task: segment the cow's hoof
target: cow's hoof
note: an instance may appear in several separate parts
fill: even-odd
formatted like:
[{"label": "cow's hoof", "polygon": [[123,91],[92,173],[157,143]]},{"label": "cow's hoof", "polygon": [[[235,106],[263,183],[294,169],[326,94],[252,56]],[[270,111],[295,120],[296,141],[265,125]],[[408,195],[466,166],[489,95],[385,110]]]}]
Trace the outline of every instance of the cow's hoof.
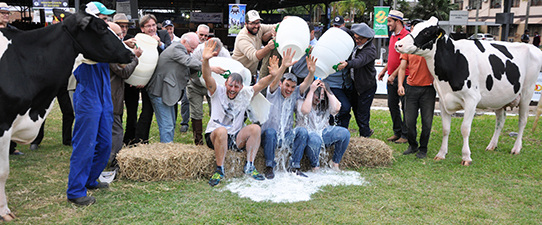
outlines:
[{"label": "cow's hoof", "polygon": [[462,160],[461,165],[466,166],[470,166],[472,163],[472,161],[468,161]]},{"label": "cow's hoof", "polygon": [[16,218],[14,214],[10,212],[10,213],[7,214],[0,217],[1,221],[8,222]]},{"label": "cow's hoof", "polygon": [[435,156],[434,159],[436,161],[444,160],[445,158],[437,156]]},{"label": "cow's hoof", "polygon": [[519,155],[520,153],[519,152],[511,151],[511,154],[514,155]]}]

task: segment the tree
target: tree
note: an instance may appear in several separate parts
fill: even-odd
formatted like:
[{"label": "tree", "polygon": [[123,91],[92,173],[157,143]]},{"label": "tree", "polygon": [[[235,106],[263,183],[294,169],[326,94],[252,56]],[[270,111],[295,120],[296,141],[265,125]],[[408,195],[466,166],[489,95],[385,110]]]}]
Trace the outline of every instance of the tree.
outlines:
[{"label": "tree", "polygon": [[458,8],[458,4],[453,4],[448,0],[418,0],[418,3],[414,7],[410,13],[405,12],[405,17],[412,18],[418,18],[426,20],[433,16],[437,18],[442,21],[449,19],[449,12]]},{"label": "tree", "polygon": [[339,14],[343,15],[351,21],[351,23],[354,23],[354,18],[355,20],[356,15],[361,15],[365,14],[366,6],[365,2],[358,0],[346,0],[344,1],[340,1],[339,4],[339,9],[338,7]]}]

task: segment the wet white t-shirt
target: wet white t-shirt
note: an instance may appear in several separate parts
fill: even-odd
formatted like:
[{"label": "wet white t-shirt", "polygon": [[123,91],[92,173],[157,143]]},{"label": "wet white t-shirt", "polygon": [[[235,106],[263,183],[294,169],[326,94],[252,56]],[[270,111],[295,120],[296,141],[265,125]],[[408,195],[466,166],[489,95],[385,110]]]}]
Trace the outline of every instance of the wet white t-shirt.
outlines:
[{"label": "wet white t-shirt", "polygon": [[226,92],[227,90],[225,86],[216,84],[216,89],[213,95],[207,92],[211,99],[212,110],[211,113],[211,117],[206,129],[205,133],[210,133],[219,127],[224,127],[228,130],[228,134],[236,134],[244,125],[244,114],[254,95],[254,91],[252,86],[244,86],[233,100],[228,98]]},{"label": "wet white t-shirt", "polygon": [[302,106],[305,99],[300,99],[297,101],[296,122],[296,126],[302,127],[306,128],[309,132],[312,131],[320,134],[325,128],[329,126],[329,120],[330,114],[329,109],[323,112],[322,111],[318,111],[313,108],[311,110],[307,115],[303,115],[301,111]]}]

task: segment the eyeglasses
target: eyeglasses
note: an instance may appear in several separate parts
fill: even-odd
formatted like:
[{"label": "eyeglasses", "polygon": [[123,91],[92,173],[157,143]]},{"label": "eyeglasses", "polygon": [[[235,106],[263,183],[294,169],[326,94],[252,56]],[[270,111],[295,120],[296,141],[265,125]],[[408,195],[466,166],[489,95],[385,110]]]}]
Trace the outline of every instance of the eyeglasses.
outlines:
[{"label": "eyeglasses", "polygon": [[363,37],[356,35],[354,35],[354,39],[358,41],[362,41],[363,39]]},{"label": "eyeglasses", "polygon": [[157,25],[155,24],[148,24],[143,27],[148,29],[149,28],[157,27]]},{"label": "eyeglasses", "polygon": [[256,22],[250,22],[247,24],[252,25],[258,25],[262,22],[258,21],[254,21]]},{"label": "eyeglasses", "polygon": [[11,15],[11,12],[0,12],[0,14],[5,15]]},{"label": "eyeglasses", "polygon": [[118,25],[122,28],[129,28],[129,25]]},{"label": "eyeglasses", "polygon": [[204,37],[208,37],[210,35],[206,34],[199,34],[199,36]]}]

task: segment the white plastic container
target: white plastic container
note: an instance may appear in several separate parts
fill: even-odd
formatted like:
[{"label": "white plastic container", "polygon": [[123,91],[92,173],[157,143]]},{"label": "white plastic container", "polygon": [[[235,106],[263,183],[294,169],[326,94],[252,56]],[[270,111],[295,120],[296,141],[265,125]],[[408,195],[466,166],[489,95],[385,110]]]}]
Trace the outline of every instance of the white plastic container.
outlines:
[{"label": "white plastic container", "polygon": [[158,44],[157,40],[146,34],[142,33],[138,33],[135,37],[137,41],[137,46],[143,50],[142,54],[139,58],[139,63],[132,74],[125,82],[132,85],[146,85],[152,76],[156,67],[158,60],[159,56],[157,48]]},{"label": "white plastic container", "polygon": [[[229,71],[229,73],[239,73],[243,78],[243,86],[250,86],[252,78],[250,70],[246,68],[238,61],[234,60],[230,58],[218,57],[214,57],[209,60],[209,66],[217,66]],[[212,76],[216,81],[220,85],[224,85],[226,80],[223,75],[217,74],[212,71]],[[200,76],[200,82],[205,86],[205,80]]]},{"label": "white plastic container", "polygon": [[318,59],[316,65],[315,76],[324,80],[328,75],[336,72],[333,66],[338,64],[341,61],[345,61],[352,53],[355,44],[353,40],[349,34],[342,30],[338,28],[329,28],[320,38],[312,51],[312,56]]},{"label": "white plastic container", "polygon": [[289,16],[280,23],[275,39],[278,44],[278,51],[281,56],[284,57],[282,54],[289,48],[292,48],[292,54],[295,50],[295,54],[292,61],[298,60],[305,55],[305,50],[309,47],[310,41],[310,31],[306,21],[299,17],[295,16]]}]

